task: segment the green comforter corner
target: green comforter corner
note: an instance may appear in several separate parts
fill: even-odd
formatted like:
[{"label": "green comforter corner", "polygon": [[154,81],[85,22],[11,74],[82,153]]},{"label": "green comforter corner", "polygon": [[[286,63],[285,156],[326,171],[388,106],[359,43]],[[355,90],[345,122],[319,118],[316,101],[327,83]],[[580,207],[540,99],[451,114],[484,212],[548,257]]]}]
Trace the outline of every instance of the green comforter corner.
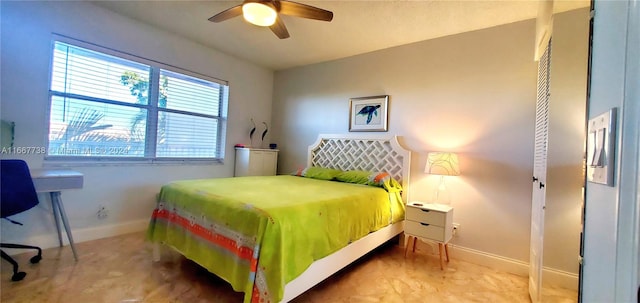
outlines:
[{"label": "green comforter corner", "polygon": [[281,176],[226,178],[179,181],[163,186],[147,232],[147,238],[153,242],[162,242],[174,248],[187,257],[229,282],[236,291],[245,292],[245,302],[278,302],[282,299],[285,285],[306,270],[311,263],[328,255],[364,236],[404,217],[404,207],[398,193],[390,193],[379,187],[368,186],[283,175]]}]

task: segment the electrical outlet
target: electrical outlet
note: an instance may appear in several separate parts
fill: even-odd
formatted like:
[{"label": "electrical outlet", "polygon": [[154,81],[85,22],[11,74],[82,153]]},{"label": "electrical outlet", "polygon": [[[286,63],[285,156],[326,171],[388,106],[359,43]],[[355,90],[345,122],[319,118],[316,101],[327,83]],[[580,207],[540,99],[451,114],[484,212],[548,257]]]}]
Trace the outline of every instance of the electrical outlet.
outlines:
[{"label": "electrical outlet", "polygon": [[458,231],[459,233],[460,228],[460,224],[458,223],[453,223],[453,230],[454,236]]},{"label": "electrical outlet", "polygon": [[108,211],[106,207],[102,205],[100,205],[96,214],[98,219],[103,219],[107,218],[108,214]]}]

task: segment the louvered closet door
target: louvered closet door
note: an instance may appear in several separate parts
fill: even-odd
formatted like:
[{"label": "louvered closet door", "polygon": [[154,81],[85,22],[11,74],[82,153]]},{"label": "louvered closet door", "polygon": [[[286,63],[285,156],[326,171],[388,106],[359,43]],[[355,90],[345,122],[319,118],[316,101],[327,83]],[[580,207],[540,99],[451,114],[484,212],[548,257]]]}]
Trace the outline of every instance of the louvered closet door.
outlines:
[{"label": "louvered closet door", "polygon": [[547,48],[539,61],[538,70],[538,82],[537,91],[534,159],[532,200],[532,207],[530,247],[529,286],[529,291],[532,302],[540,302],[541,297],[542,277],[542,271],[544,228],[546,186],[547,152],[548,138],[550,86],[550,71],[551,41],[549,41]]}]

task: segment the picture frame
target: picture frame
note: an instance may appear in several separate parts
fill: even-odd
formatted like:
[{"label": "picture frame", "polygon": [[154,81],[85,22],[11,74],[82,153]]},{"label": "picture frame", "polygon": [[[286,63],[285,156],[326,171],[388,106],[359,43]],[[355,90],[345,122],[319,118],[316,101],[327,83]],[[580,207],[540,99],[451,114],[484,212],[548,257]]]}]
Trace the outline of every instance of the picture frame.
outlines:
[{"label": "picture frame", "polygon": [[617,108],[613,108],[608,111],[597,116],[589,120],[588,124],[587,141],[586,174],[589,182],[602,184],[610,186],[614,186],[615,154],[616,129],[617,119]]},{"label": "picture frame", "polygon": [[384,132],[388,131],[388,111],[389,95],[381,95],[377,96],[351,98],[349,104],[349,132]]}]

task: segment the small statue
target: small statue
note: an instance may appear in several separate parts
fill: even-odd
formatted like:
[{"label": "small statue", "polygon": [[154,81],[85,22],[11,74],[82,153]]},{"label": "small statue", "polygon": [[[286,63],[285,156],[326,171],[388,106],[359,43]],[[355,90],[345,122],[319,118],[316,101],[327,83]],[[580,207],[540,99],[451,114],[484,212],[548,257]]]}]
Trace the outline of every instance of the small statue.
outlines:
[{"label": "small statue", "polygon": [[263,132],[261,136],[261,147],[262,147],[264,142],[263,142],[265,137],[268,132],[268,126],[266,122],[262,122],[265,126],[265,130]]},{"label": "small statue", "polygon": [[253,127],[250,131],[250,145],[253,146],[253,140],[252,138],[256,130],[256,125],[253,119],[251,117],[251,122],[253,126]]}]

